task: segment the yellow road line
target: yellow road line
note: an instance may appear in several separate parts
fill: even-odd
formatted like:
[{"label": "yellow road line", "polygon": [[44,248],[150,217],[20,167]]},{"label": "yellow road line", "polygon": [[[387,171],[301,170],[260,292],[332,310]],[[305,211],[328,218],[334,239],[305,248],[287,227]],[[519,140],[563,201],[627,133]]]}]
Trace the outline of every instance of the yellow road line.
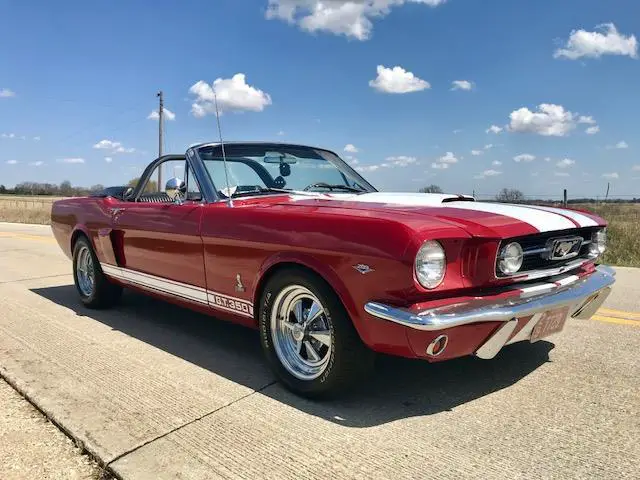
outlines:
[{"label": "yellow road line", "polygon": [[8,232],[0,232],[0,238],[11,238],[18,239],[33,240],[40,241],[48,243],[56,243],[55,239],[50,237],[33,235],[27,234]]},{"label": "yellow road line", "polygon": [[640,320],[640,313],[636,312],[631,312],[613,309],[607,308],[600,308],[597,312],[607,316],[622,318],[625,319],[629,319]]},{"label": "yellow road line", "polygon": [[599,315],[595,315],[591,317],[594,320],[603,322],[610,323],[640,327],[640,321],[636,320],[623,319],[619,318],[604,316]]}]

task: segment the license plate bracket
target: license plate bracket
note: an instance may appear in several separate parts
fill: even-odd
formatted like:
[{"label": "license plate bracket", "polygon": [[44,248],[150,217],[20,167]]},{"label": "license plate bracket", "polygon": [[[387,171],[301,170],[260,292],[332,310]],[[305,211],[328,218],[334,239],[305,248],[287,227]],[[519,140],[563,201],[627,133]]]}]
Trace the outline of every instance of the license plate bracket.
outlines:
[{"label": "license plate bracket", "polygon": [[542,316],[533,329],[531,334],[530,341],[534,342],[559,332],[563,330],[568,315],[569,307],[568,306],[551,310],[544,312]]}]

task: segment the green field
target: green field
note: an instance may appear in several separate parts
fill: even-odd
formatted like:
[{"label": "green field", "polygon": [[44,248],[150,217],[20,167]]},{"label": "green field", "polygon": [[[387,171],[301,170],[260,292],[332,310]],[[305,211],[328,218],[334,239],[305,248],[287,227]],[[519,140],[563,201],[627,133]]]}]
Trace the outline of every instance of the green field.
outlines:
[{"label": "green field", "polygon": [[[609,223],[608,231],[609,241],[609,248],[604,258],[604,262],[612,265],[640,267],[640,204],[584,204],[580,205],[571,205],[571,207],[591,211],[605,218]],[[60,197],[39,197],[0,195],[0,221],[24,223],[50,224],[51,203]]]}]

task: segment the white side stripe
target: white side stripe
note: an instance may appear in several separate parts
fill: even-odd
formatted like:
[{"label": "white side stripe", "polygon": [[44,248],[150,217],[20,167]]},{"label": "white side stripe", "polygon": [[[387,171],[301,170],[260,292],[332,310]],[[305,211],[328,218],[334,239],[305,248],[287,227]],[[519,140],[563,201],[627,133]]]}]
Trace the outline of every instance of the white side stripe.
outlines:
[{"label": "white side stripe", "polygon": [[179,282],[108,264],[101,263],[101,268],[106,275],[135,284],[139,286],[207,305],[217,309],[233,312],[237,314],[249,317],[253,317],[253,306],[251,302],[246,300],[207,290],[203,288]]}]

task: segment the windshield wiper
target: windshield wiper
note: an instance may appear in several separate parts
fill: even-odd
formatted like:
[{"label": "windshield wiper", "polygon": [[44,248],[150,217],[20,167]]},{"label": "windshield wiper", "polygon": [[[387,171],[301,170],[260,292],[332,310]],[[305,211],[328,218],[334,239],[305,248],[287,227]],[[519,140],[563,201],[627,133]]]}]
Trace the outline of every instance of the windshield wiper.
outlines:
[{"label": "windshield wiper", "polygon": [[313,188],[321,187],[323,188],[327,188],[332,191],[335,190],[341,190],[358,193],[363,193],[367,190],[361,188],[357,188],[341,184],[331,184],[320,182],[308,186],[303,190],[307,191]]},{"label": "windshield wiper", "polygon": [[289,194],[294,192],[289,189],[282,189],[270,187],[260,187],[254,190],[250,190],[239,192],[234,192],[230,197],[235,198],[241,196],[253,195],[267,193],[285,193]]}]

